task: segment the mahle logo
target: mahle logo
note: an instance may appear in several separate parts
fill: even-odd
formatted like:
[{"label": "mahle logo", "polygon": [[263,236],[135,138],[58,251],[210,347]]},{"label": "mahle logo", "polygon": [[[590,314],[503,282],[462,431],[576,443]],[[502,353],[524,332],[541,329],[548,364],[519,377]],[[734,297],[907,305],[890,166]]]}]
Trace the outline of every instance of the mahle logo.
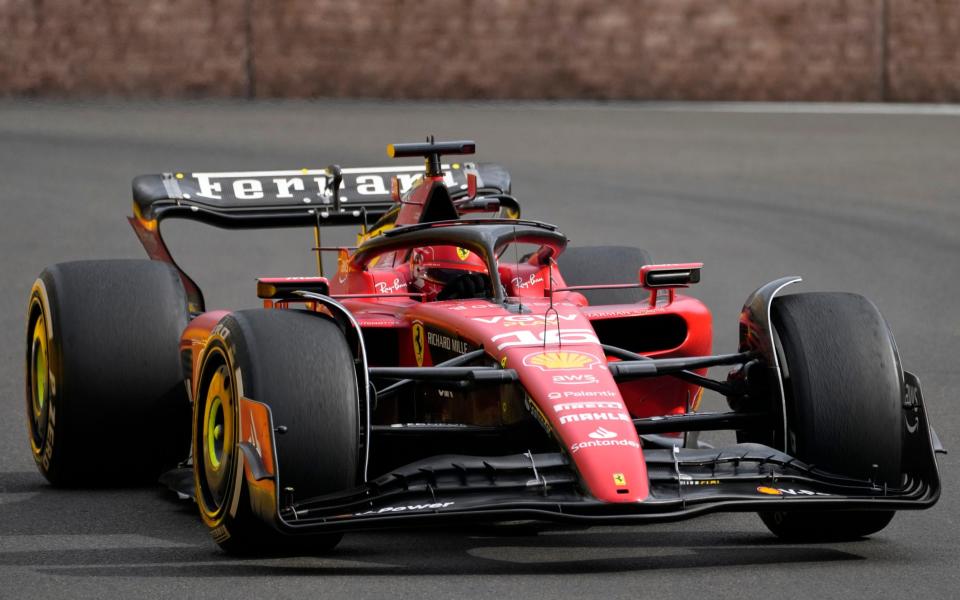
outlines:
[{"label": "mahle logo", "polygon": [[595,365],[600,363],[599,359],[591,354],[574,351],[558,351],[556,352],[542,352],[528,355],[523,359],[523,364],[527,366],[535,366],[543,370],[573,370],[590,369]]}]

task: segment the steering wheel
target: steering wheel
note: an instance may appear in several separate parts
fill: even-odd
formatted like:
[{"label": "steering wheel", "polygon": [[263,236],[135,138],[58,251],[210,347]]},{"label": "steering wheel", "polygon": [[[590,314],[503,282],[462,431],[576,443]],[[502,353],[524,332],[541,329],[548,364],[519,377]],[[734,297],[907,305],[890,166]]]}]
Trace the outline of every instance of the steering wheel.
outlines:
[{"label": "steering wheel", "polygon": [[437,296],[437,300],[488,298],[492,296],[489,277],[483,274],[472,272],[467,272],[458,276],[446,284]]}]

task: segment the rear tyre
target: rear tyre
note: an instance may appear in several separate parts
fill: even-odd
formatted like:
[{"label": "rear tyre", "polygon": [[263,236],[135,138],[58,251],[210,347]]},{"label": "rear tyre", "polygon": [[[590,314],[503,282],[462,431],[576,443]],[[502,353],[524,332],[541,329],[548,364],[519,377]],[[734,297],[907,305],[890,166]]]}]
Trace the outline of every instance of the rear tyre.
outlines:
[{"label": "rear tyre", "polygon": [[[617,283],[638,283],[639,269],[653,262],[648,252],[638,248],[622,246],[586,246],[567,248],[559,257],[557,262],[561,275],[567,285],[591,285]],[[635,303],[649,298],[649,291],[638,288],[633,289],[591,290],[581,292],[591,305]]]},{"label": "rear tyre", "polygon": [[189,321],[186,295],[177,271],[168,264],[146,260],[107,260],[64,263],[45,268],[32,288],[28,306],[26,344],[26,396],[30,444],[38,469],[55,486],[117,485],[155,481],[159,472],[188,457],[190,407],[178,353],[179,337]]},{"label": "rear tyre", "polygon": [[200,513],[216,542],[226,551],[233,554],[309,553],[330,550],[340,541],[342,534],[294,536],[281,533],[266,520],[276,516],[255,514],[240,464],[239,407],[241,396],[266,404],[271,410],[274,426],[287,428],[285,433],[275,436],[279,490],[291,489],[295,501],[355,487],[360,481],[359,427],[360,419],[356,373],[352,354],[340,327],[322,316],[287,310],[248,310],[233,313],[222,320],[210,338],[203,361],[194,414],[194,476]]},{"label": "rear tyre", "polygon": [[[901,481],[902,415],[903,376],[895,343],[886,323],[875,306],[863,296],[843,293],[807,293],[774,299],[771,320],[778,337],[787,413],[787,440],[778,433],[768,442],[821,470],[858,479],[871,479],[882,485],[899,486]],[[761,512],[762,520],[770,530],[781,538],[798,541],[837,541],[861,538],[883,529],[892,519],[895,511],[824,511],[796,512]]]}]

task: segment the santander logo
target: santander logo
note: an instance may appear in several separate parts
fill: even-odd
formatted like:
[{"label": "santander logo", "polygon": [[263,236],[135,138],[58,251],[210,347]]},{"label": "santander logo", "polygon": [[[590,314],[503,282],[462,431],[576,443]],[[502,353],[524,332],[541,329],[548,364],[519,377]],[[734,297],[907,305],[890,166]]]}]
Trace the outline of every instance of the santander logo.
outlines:
[{"label": "santander logo", "polygon": [[593,439],[604,440],[616,438],[617,434],[606,429],[602,427],[598,427],[595,431],[590,433],[589,437]]}]

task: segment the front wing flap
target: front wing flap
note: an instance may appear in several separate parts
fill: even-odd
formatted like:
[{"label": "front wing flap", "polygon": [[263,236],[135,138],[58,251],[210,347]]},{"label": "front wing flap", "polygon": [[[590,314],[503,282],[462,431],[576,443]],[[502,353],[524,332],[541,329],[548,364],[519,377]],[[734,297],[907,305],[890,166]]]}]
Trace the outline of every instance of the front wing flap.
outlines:
[{"label": "front wing flap", "polygon": [[829,509],[892,510],[925,508],[935,502],[939,494],[939,483],[909,476],[903,488],[895,490],[860,481],[831,476],[764,446],[746,444],[720,450],[651,450],[646,453],[651,495],[640,503],[603,503],[582,494],[578,479],[562,453],[528,454],[486,459],[462,456],[444,456],[409,465],[374,482],[350,496],[319,498],[280,509],[279,528],[292,533],[321,530],[344,531],[424,524],[449,520],[506,520],[583,521],[633,523],[677,520],[717,511],[739,511]]}]

